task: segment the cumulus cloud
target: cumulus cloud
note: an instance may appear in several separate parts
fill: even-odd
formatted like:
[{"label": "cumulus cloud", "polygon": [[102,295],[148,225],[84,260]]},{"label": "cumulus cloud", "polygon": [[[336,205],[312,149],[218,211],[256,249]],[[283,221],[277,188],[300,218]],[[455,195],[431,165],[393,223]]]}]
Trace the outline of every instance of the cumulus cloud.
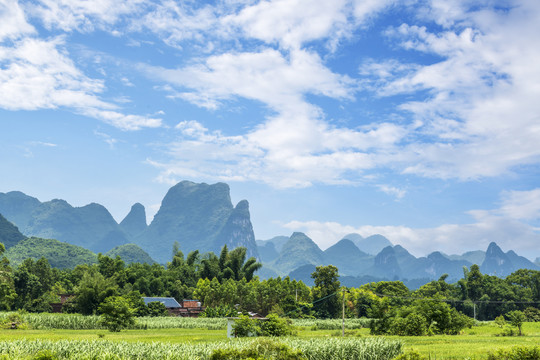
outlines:
[{"label": "cumulus cloud", "polygon": [[122,16],[134,13],[141,9],[145,2],[142,0],[40,0],[30,3],[25,3],[26,10],[31,15],[40,19],[46,28],[51,29],[58,29],[69,32],[72,31],[91,32],[97,29],[104,29],[117,32],[119,31],[108,28],[118,22]]},{"label": "cumulus cloud", "polygon": [[101,100],[97,95],[106,89],[103,81],[90,78],[80,71],[62,48],[65,41],[62,37],[46,40],[29,37],[25,37],[14,42],[12,46],[0,46],[0,62],[4,65],[0,70],[0,91],[3,95],[0,99],[0,107],[10,110],[27,110],[69,108],[78,113],[99,119],[124,130],[135,130],[145,127],[156,127],[161,125],[161,120],[135,115],[126,115],[120,112],[115,105]]},{"label": "cumulus cloud", "polygon": [[411,113],[421,126],[417,127],[415,142],[403,148],[408,155],[402,171],[422,176],[441,178],[457,178],[465,180],[502,175],[520,165],[537,163],[540,156],[540,149],[536,144],[540,136],[538,109],[540,73],[536,64],[540,51],[540,42],[535,34],[540,32],[540,25],[537,20],[540,10],[540,6],[536,2],[519,1],[505,11],[499,11],[487,3],[477,8],[470,8],[467,2],[461,2],[447,13],[447,5],[440,1],[433,1],[421,14],[422,18],[442,24],[446,28],[440,32],[431,32],[424,26],[403,24],[386,32],[389,38],[398,40],[402,48],[440,56],[443,60],[427,65],[398,64],[394,59],[379,64],[367,63],[361,69],[361,74],[370,74],[366,78],[377,77],[375,89],[379,96],[413,93],[427,90],[428,98],[402,103],[400,108]]}]

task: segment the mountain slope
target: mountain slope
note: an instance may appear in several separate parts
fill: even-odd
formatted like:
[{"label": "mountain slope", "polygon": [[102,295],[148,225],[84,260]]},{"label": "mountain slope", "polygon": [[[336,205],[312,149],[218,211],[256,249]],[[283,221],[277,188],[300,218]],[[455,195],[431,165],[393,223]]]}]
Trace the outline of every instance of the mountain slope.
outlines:
[{"label": "mountain slope", "polygon": [[0,214],[0,243],[4,244],[5,248],[8,249],[16,244],[25,238],[25,236],[19,232],[18,228],[10,222]]},{"label": "mountain slope", "polygon": [[97,263],[97,256],[92,252],[81,247],[61,242],[57,240],[32,237],[23,240],[5,252],[5,256],[9,259],[12,264],[16,265],[28,258],[38,259],[44,257],[48,260],[51,266],[57,268],[73,268],[78,265]]},{"label": "mountain slope", "polygon": [[116,246],[127,243],[128,239],[126,235],[121,229],[107,209],[101,205],[94,203],[81,207],[73,207],[64,200],[55,199],[51,201],[43,203],[33,211],[32,217],[24,231],[25,234],[45,238],[52,238],[75,245],[84,247],[95,252],[105,252]]},{"label": "mountain slope", "polygon": [[319,265],[324,263],[324,254],[320,248],[308,237],[303,233],[295,232],[283,246],[279,256],[275,261],[270,264],[270,267],[283,275],[287,274],[291,271],[305,264]]},{"label": "mountain slope", "polygon": [[118,255],[126,264],[135,263],[145,263],[152,264],[156,262],[143,250],[138,246],[134,244],[125,244],[116,247],[104,254],[114,259]]},{"label": "mountain slope", "polygon": [[512,263],[507,255],[499,248],[495,242],[490,243],[486,252],[485,260],[480,267],[480,271],[484,274],[503,276],[509,275],[514,269]]},{"label": "mountain slope", "polygon": [[339,270],[340,275],[351,275],[356,276],[373,264],[373,257],[363,252],[349,239],[343,239],[338,242],[324,251],[324,255],[325,263],[335,265]]},{"label": "mountain slope", "polygon": [[136,237],[144,231],[147,227],[146,218],[146,214],[144,206],[139,203],[137,203],[132,206],[130,211],[127,216],[123,219],[119,225],[122,230],[132,238]]},{"label": "mountain slope", "polygon": [[228,243],[230,249],[240,246],[247,246],[250,257],[257,254],[247,201],[240,202],[235,210],[231,202],[229,186],[223,183],[218,183],[211,185],[202,183],[198,184],[187,181],[183,181],[170,188],[163,200],[160,208],[153,221],[143,233],[136,238],[134,242],[147,252],[152,258],[161,263],[165,263],[170,260],[173,245],[177,240],[183,253],[195,250],[202,252],[213,251],[218,253],[224,244]]},{"label": "mountain slope", "polygon": [[349,239],[363,252],[370,255],[376,255],[382,251],[385,247],[393,245],[387,238],[381,235],[377,234],[364,238],[358,234],[353,233],[345,236],[343,239]]},{"label": "mountain slope", "polygon": [[37,199],[18,191],[13,191],[6,193],[0,193],[0,212],[4,217],[17,226],[22,233],[25,234],[25,228],[30,220],[32,212],[42,203]]}]

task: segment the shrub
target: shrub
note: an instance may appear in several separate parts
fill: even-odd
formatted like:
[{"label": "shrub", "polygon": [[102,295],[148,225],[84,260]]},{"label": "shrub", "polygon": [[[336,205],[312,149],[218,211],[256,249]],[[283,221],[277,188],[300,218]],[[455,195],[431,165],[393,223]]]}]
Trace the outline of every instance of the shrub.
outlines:
[{"label": "shrub", "polygon": [[270,336],[275,337],[291,335],[292,333],[291,321],[287,319],[281,318],[274,314],[269,314],[266,321],[261,321],[260,326],[262,336]]},{"label": "shrub", "polygon": [[400,355],[394,358],[393,360],[423,360],[428,359],[419,353],[418,352],[413,350],[414,351],[407,352]]},{"label": "shrub", "polygon": [[487,359],[490,360],[540,360],[540,347],[515,346],[509,349],[500,349],[494,352],[489,352]]},{"label": "shrub", "polygon": [[237,338],[238,337],[242,337],[257,336],[261,334],[261,330],[256,321],[250,318],[246,315],[240,315],[239,319],[236,319],[232,327]]},{"label": "shrub", "polygon": [[522,334],[522,325],[525,320],[525,316],[523,312],[518,310],[513,310],[515,311],[507,312],[506,316],[510,322],[511,325],[517,327],[520,337]]},{"label": "shrub", "polygon": [[421,336],[426,334],[428,328],[426,318],[418,313],[413,312],[408,315],[404,318],[395,318],[391,326],[390,333],[395,335],[410,336]]},{"label": "shrub", "polygon": [[525,309],[523,313],[524,313],[527,322],[540,322],[540,310],[536,308],[532,307],[529,307]]},{"label": "shrub", "polygon": [[307,360],[300,350],[294,350],[284,344],[267,340],[258,340],[258,341],[251,343],[250,346],[244,349],[220,349],[214,350],[210,357],[211,360],[245,359],[254,359],[258,360],[269,359],[292,360]]},{"label": "shrub", "polygon": [[163,303],[158,301],[153,301],[155,302],[149,302],[147,306],[148,308],[148,316],[153,317],[166,316],[170,315],[169,314],[166,307]]},{"label": "shrub", "polygon": [[122,297],[116,296],[112,296],[105,299],[105,301],[100,305],[99,310],[102,314],[99,322],[111,332],[119,332],[120,330],[134,325],[134,310],[131,308],[128,300]]},{"label": "shrub", "polygon": [[266,320],[252,319],[242,314],[239,319],[237,319],[233,325],[233,329],[237,337],[262,336],[266,336],[275,337],[291,335],[293,332],[290,320],[281,318],[274,314],[269,314]]}]

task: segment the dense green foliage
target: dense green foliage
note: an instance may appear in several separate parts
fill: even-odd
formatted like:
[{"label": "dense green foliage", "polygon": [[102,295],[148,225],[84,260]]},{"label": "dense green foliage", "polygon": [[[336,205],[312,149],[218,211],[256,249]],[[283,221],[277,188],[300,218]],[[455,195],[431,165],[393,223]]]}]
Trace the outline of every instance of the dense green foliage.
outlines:
[{"label": "dense green foliage", "polygon": [[314,280],[315,286],[312,290],[314,301],[314,309],[318,316],[322,318],[332,318],[337,317],[339,310],[339,304],[336,294],[339,290],[340,286],[338,271],[337,267],[330,265],[326,266],[317,266],[316,271],[311,275]]},{"label": "dense green foliage", "polygon": [[145,263],[152,264],[156,262],[143,250],[138,246],[134,244],[125,244],[116,247],[108,251],[105,255],[109,257],[114,258],[118,256],[127,264],[136,263]]},{"label": "dense green foliage", "polygon": [[134,315],[134,309],[131,308],[129,300],[118,296],[112,296],[105,299],[105,301],[100,305],[99,310],[101,316],[100,323],[112,332],[118,332],[135,324]]},{"label": "dense green foliage", "polygon": [[6,256],[12,264],[20,264],[25,260],[29,258],[37,260],[43,257],[46,258],[52,267],[62,269],[69,268],[73,268],[78,265],[97,263],[97,256],[91,251],[79,246],[73,245],[56,240],[31,237],[18,242],[17,244],[6,251]]},{"label": "dense green foliage", "polygon": [[438,334],[456,334],[471,323],[469,317],[476,315],[477,320],[490,320],[513,311],[523,311],[523,320],[536,321],[540,299],[540,271],[518,270],[504,279],[480,273],[479,266],[464,269],[464,277],[455,284],[446,283],[446,276],[426,284],[412,293],[401,281],[382,281],[347,289],[340,285],[338,269],[333,265],[317,267],[312,276],[316,285],[311,288],[301,282],[281,277],[261,281],[254,273],[261,265],[253,258],[247,259],[245,247],[229,251],[225,245],[219,255],[194,251],[185,256],[176,245],[171,261],[165,266],[158,264],[125,263],[121,258],[98,254],[96,264],[79,265],[71,269],[55,269],[43,258],[36,260],[28,258],[13,268],[6,258],[1,258],[0,309],[23,309],[29,312],[51,312],[50,304],[59,302],[58,294],[74,294],[72,301],[64,305],[64,311],[100,315],[107,297],[121,297],[126,300],[136,316],[165,315],[163,309],[151,309],[142,302],[141,296],[173,297],[177,299],[197,299],[209,309],[204,314],[209,317],[233,315],[237,312],[253,312],[263,315],[274,314],[291,318],[339,318],[345,303],[345,317],[350,318],[369,317],[375,319],[372,323],[372,333],[411,335]]},{"label": "dense green foliage", "polygon": [[236,337],[266,336],[273,337],[277,337],[291,335],[293,332],[290,320],[280,318],[274,314],[269,314],[268,317],[263,320],[255,319],[245,315],[240,315],[238,319],[237,318],[232,326]]}]

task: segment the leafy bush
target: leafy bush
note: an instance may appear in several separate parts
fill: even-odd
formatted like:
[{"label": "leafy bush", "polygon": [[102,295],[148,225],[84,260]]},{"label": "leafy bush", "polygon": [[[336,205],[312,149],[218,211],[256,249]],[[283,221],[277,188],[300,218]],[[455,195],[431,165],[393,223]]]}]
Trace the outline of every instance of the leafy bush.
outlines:
[{"label": "leafy bush", "polygon": [[213,352],[210,357],[210,360],[246,359],[255,359],[259,360],[266,359],[295,360],[307,360],[300,350],[294,350],[285,344],[262,339],[250,344],[250,346],[244,349],[218,349]]},{"label": "leafy bush", "polygon": [[154,302],[149,302],[147,306],[148,308],[148,316],[153,317],[166,316],[170,315],[169,314],[165,305],[161,302],[157,301],[152,301]]},{"label": "leafy bush", "polygon": [[427,322],[425,317],[417,313],[411,313],[404,318],[397,318],[393,321],[391,330],[391,334],[397,335],[420,336],[425,335],[428,329]]},{"label": "leafy bush", "polygon": [[394,358],[393,360],[423,360],[428,359],[419,353],[418,352],[413,350],[414,351],[407,352],[400,355]]},{"label": "leafy bush", "polygon": [[23,318],[19,312],[15,312],[13,313],[9,313],[7,317],[0,321],[0,328],[7,329],[26,329],[28,328],[28,324]]},{"label": "leafy bush", "polygon": [[267,316],[267,320],[260,323],[261,333],[262,336],[268,336],[275,337],[291,335],[293,334],[290,320],[284,318],[280,318],[274,314],[270,314]]},{"label": "leafy bush", "polygon": [[371,334],[379,335],[383,334],[404,335],[410,335],[415,336],[429,334],[440,334],[455,335],[465,328],[473,326],[473,320],[450,306],[441,299],[441,301],[425,300],[417,300],[410,306],[405,306],[397,309],[390,306],[388,302],[382,301],[372,306],[371,313],[374,318],[370,324]]},{"label": "leafy bush", "polygon": [[102,313],[100,321],[110,332],[119,332],[121,329],[129,327],[135,323],[134,318],[134,310],[131,308],[128,300],[122,297],[114,296],[105,299],[104,303],[100,304],[99,311]]},{"label": "leafy bush", "polygon": [[532,307],[529,307],[525,309],[523,313],[524,313],[527,322],[540,322],[540,310],[536,308]]},{"label": "leafy bush", "polygon": [[500,349],[494,352],[489,352],[487,359],[490,360],[540,360],[540,347],[534,346],[536,347],[515,346],[509,349]]},{"label": "leafy bush", "polygon": [[517,327],[520,337],[522,334],[522,327],[523,323],[525,320],[525,316],[523,312],[518,310],[513,310],[515,311],[508,312],[506,315],[511,325]]},{"label": "leafy bush", "polygon": [[266,320],[253,319],[241,314],[240,319],[237,319],[233,325],[233,329],[237,337],[264,336],[276,337],[283,336],[292,335],[293,333],[290,320],[281,318],[274,314],[269,314]]}]

